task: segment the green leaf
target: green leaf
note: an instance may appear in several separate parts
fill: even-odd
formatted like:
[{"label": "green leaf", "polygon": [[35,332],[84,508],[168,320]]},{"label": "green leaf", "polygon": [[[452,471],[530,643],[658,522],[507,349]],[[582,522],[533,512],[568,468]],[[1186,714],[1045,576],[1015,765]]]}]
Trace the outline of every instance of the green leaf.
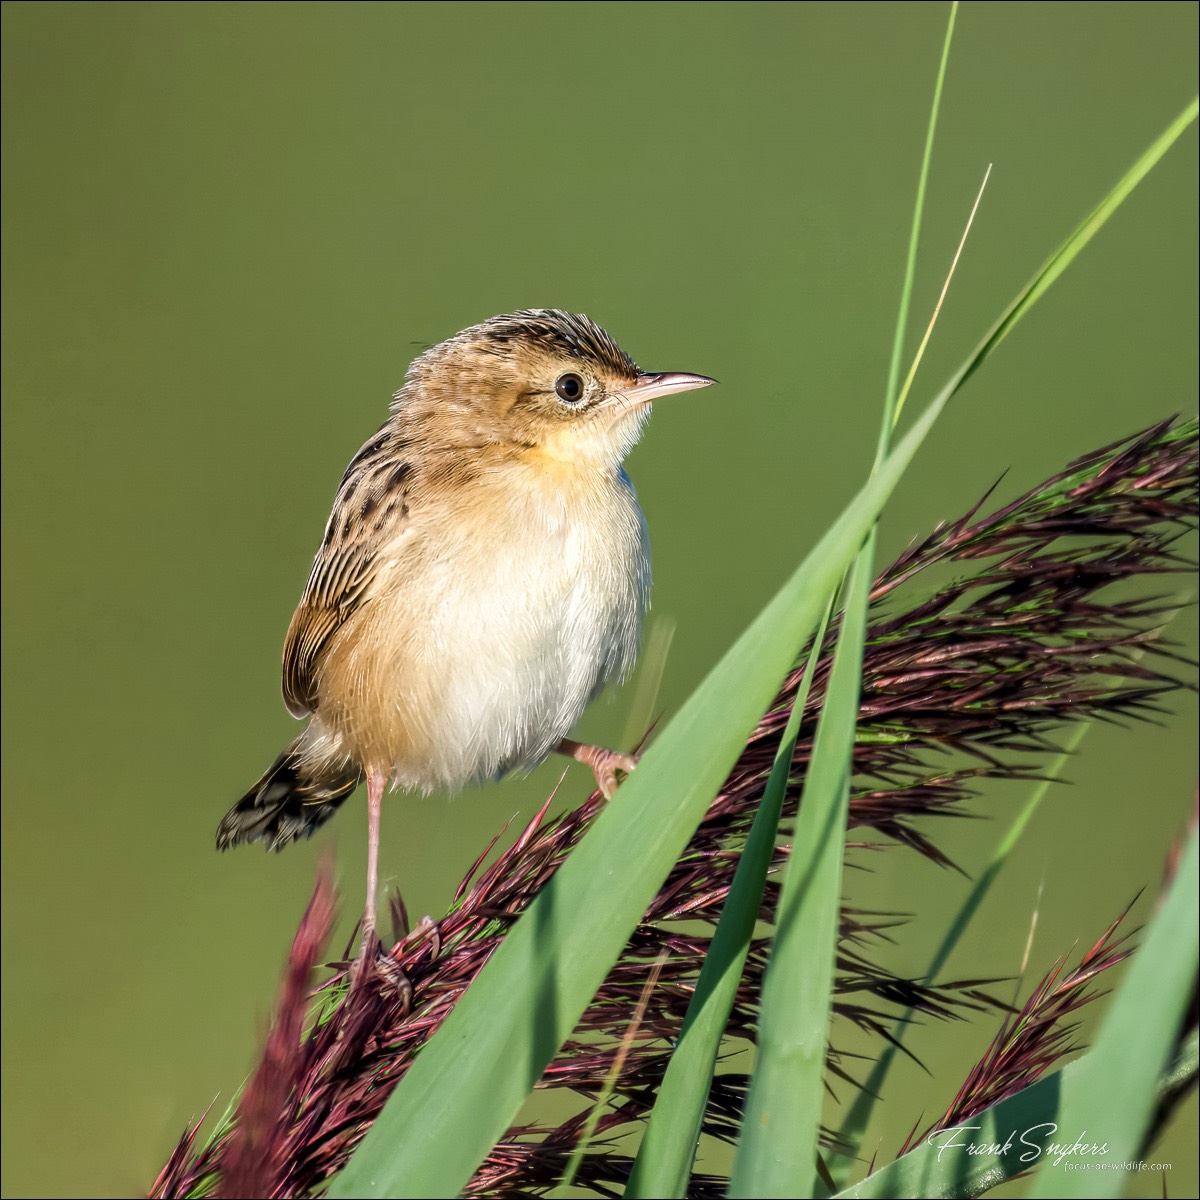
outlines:
[{"label": "green leaf", "polygon": [[[955,1128],[929,1135],[922,1145],[836,1195],[835,1200],[889,1200],[900,1195],[934,1198],[975,1197],[1020,1173],[1042,1164],[1034,1193],[1056,1197],[1118,1195],[1123,1190],[1123,1170],[1062,1170],[1068,1157],[1081,1162],[1079,1154],[1064,1156],[1057,1165],[1046,1149],[1051,1143],[1074,1146],[1081,1114],[1067,1110],[1076,1094],[1094,1088],[1098,1074],[1111,1071],[1105,1047],[1099,1043],[1089,1054]],[[1140,961],[1153,982],[1160,961],[1146,955],[1179,930],[1179,911],[1190,902],[1190,945],[1196,946],[1196,835],[1192,833],[1186,865],[1182,866],[1167,904],[1175,910],[1167,917],[1167,906],[1158,914],[1109,1012],[1142,999],[1142,985],[1132,983]],[[1194,1029],[1164,1071],[1141,1060],[1135,1067],[1139,1093],[1150,1092],[1152,1099],[1177,1091],[1195,1079],[1200,1058],[1200,1042]],[[1111,1142],[1108,1153],[1086,1161],[1116,1163],[1135,1155]],[[1126,1107],[1125,1078],[1121,1077],[1107,1098],[1119,1109]],[[1091,1127],[1092,1141],[1105,1141],[1098,1127]],[[1107,1176],[1115,1178],[1112,1190],[1105,1190]],[[1172,1025],[1168,1036],[1173,1043],[1177,1025]],[[1148,1010],[1144,1024],[1148,1026],[1153,1018]],[[1195,973],[1194,952],[1191,969]]]},{"label": "green leaf", "polygon": [[[975,883],[920,977],[934,982],[953,952],[1047,793],[1079,746],[1092,723],[1082,722],[1077,725],[1062,752],[1047,769],[1046,778],[1036,784],[1030,796],[996,848],[990,861]],[[857,1146],[864,1133],[885,1079],[909,1028],[914,1009],[908,1008],[898,1020],[884,1049],[858,1093],[837,1134],[838,1145]],[[831,1169],[836,1179],[843,1176],[850,1168],[854,1159],[837,1155]]]},{"label": "green leaf", "polygon": [[1198,945],[1200,901],[1200,854],[1194,828],[1168,893],[1105,1016],[1093,1048],[1064,1085],[1058,1141],[1103,1144],[1104,1154],[1073,1161],[1104,1162],[1110,1170],[1061,1170],[1048,1163],[1040,1169],[1029,1196],[1036,1198],[1115,1197],[1123,1193],[1127,1169],[1120,1165],[1139,1159],[1157,1101],[1159,1076],[1165,1070],[1195,987],[1200,960]]},{"label": "green leaf", "polygon": [[804,673],[757,812],[686,1015],[678,1043],[671,1057],[624,1193],[627,1198],[652,1197],[662,1200],[686,1195],[717,1057],[759,914],[797,740],[815,668],[823,646],[833,601],[831,597],[809,652]]},{"label": "green leaf", "polygon": [[806,1195],[816,1170],[840,903],[852,757],[857,724],[868,599],[873,577],[874,531],[854,565],[830,683],[822,710],[796,824],[793,848],[779,901],[776,929],[764,985],[755,1065],[729,1191],[730,1197],[769,1197]]}]

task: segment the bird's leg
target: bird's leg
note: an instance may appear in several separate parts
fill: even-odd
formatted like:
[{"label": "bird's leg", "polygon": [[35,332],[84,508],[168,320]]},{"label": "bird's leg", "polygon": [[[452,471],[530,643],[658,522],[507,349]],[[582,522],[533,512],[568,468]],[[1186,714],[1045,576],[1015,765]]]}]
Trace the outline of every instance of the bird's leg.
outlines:
[{"label": "bird's leg", "polygon": [[376,931],[376,905],[378,885],[378,857],[380,834],[382,800],[386,782],[385,774],[377,771],[367,771],[369,832],[368,839],[367,893],[362,925],[362,935],[359,954],[351,969],[352,985],[366,979],[373,969],[377,969],[385,981],[402,996],[406,1005],[411,1001],[412,991],[411,983],[398,965],[391,959],[380,954],[380,946]]},{"label": "bird's leg", "polygon": [[637,766],[639,760],[637,756],[592,745],[583,744],[564,737],[556,748],[557,752],[587,765],[592,768],[599,789],[607,800],[614,795],[618,783],[616,774],[618,770],[628,774]]},{"label": "bird's leg", "polygon": [[373,958],[376,935],[376,903],[378,884],[378,857],[380,834],[382,800],[385,784],[385,776],[377,771],[369,771],[367,776],[368,788],[368,819],[369,823],[368,838],[367,890],[362,930],[362,940],[360,956],[365,958],[369,949]]}]

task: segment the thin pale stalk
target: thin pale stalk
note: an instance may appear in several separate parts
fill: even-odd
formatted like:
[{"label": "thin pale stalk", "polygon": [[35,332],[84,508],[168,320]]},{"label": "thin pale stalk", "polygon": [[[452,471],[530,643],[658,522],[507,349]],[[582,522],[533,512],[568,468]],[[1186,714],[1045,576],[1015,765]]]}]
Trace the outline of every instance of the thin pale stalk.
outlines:
[{"label": "thin pale stalk", "polygon": [[989,164],[973,205],[929,323],[919,345],[894,408],[893,425],[897,422],[932,334],[975,218],[990,176],[993,164]]},{"label": "thin pale stalk", "polygon": [[897,393],[917,261],[923,212],[938,116],[951,43],[958,11],[958,0],[952,0],[935,86],[919,175],[900,299],[885,390],[885,412],[877,447],[877,462],[887,453],[893,429],[899,416]]},{"label": "thin pale stalk", "polygon": [[656,986],[669,951],[665,949],[659,955],[650,972],[628,1027],[619,1044],[603,1088],[592,1107],[569,1160],[560,1186],[565,1189],[570,1188],[573,1184],[588,1147],[594,1138],[601,1114],[614,1095],[632,1046],[644,1022],[650,998]]}]

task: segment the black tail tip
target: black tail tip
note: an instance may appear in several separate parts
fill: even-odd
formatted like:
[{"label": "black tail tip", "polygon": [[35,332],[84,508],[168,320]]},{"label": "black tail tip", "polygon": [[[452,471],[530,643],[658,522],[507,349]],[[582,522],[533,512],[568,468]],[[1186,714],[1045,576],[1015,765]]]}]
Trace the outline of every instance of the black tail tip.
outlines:
[{"label": "black tail tip", "polygon": [[350,767],[316,775],[297,754],[297,742],[293,742],[275,761],[265,774],[225,815],[216,830],[216,848],[222,851],[241,844],[263,842],[267,850],[278,851],[299,838],[311,836],[355,789],[361,779],[361,771]]}]

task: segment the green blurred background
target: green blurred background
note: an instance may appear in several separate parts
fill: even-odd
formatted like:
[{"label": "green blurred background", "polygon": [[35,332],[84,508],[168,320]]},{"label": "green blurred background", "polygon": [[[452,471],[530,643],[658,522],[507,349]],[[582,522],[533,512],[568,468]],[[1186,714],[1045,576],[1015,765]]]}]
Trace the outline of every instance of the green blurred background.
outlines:
[{"label": "green blurred background", "polygon": [[[145,1190],[185,1121],[240,1085],[264,1028],[283,957],[324,849],[335,844],[347,929],[361,901],[366,819],[357,800],[314,841],[277,856],[213,851],[215,822],[295,730],[279,699],[279,649],[343,466],[377,424],[417,350],[496,312],[545,304],[587,311],[647,368],[704,371],[722,386],[662,403],[630,466],[649,518],[655,553],[654,617],[676,628],[655,710],[673,711],[860,483],[873,446],[927,108],[947,12],[942,4],[10,4],[3,6],[4,192],[4,1194],[127,1195]],[[1197,85],[1195,4],[1001,4],[962,9],[936,152],[915,312],[923,327],[986,164],[995,171],[914,399],[933,391],[1038,263],[1188,100]],[[1195,403],[1197,141],[1193,129],[944,418],[885,518],[885,553],[965,507],[1006,468],[1005,495],[1056,470],[1070,457]],[[1166,848],[1192,810],[1195,706],[1181,698],[1161,725],[1095,733],[1040,815],[949,976],[1015,974],[1035,908],[1039,914],[1030,972],[1094,938],[1142,885],[1155,889]],[[461,874],[503,822],[531,814],[562,769],[550,763],[528,778],[450,798],[389,798],[384,819],[384,874],[416,915],[443,911]],[[918,914],[887,960],[917,973],[967,883],[895,849],[848,878],[852,897]],[[914,1042],[935,1076],[906,1067],[889,1089],[877,1149],[887,1156],[920,1113],[940,1112],[995,1024],[925,1029]],[[1170,1195],[1196,1194],[1193,1107],[1165,1151]],[[1002,823],[961,823],[944,836],[966,867],[984,861]],[[627,738],[630,687],[585,717],[585,736]],[[977,810],[1003,818],[1026,793],[1014,785],[990,790]],[[585,771],[570,771],[566,801],[586,794]],[[1158,1195],[1160,1176],[1134,1182],[1135,1194]]]}]

